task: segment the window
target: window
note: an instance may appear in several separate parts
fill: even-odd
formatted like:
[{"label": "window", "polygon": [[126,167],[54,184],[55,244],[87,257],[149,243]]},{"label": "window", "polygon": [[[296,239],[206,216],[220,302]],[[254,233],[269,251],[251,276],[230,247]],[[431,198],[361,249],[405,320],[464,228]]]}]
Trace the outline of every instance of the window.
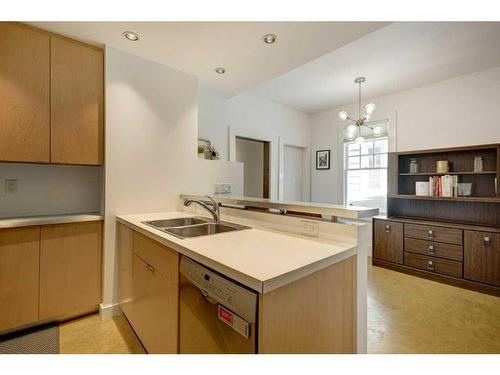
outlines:
[{"label": "window", "polygon": [[388,144],[388,138],[378,138],[374,139],[366,139],[363,143],[346,142],[344,147],[345,191],[345,204],[352,205],[378,208],[381,213],[386,213],[387,176]]}]

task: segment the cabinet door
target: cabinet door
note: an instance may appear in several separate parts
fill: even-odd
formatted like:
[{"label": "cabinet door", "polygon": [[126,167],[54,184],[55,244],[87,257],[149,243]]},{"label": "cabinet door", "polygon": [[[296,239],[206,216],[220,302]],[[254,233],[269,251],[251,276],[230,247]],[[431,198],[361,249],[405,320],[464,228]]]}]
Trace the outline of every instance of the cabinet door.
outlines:
[{"label": "cabinet door", "polygon": [[46,34],[32,30],[26,27],[9,23],[0,23],[0,151],[0,161],[37,162],[49,163],[50,159],[50,64],[50,37]]},{"label": "cabinet door", "polygon": [[0,229],[0,331],[6,330],[33,322],[38,321],[39,261],[39,246],[40,226],[19,228]]},{"label": "cabinet door", "polygon": [[96,310],[101,300],[101,221],[41,226],[40,267],[40,319],[62,318]]},{"label": "cabinet door", "polygon": [[383,260],[390,262],[402,264],[403,262],[403,224],[401,223],[382,220],[374,220],[374,257]]},{"label": "cabinet door", "polygon": [[162,275],[138,256],[134,254],[133,259],[133,275],[132,279],[133,299],[130,305],[127,316],[131,324],[148,353],[178,353],[178,286],[171,283]]},{"label": "cabinet door", "polygon": [[133,230],[126,226],[120,223],[117,223],[117,239],[118,261],[119,268],[118,287],[118,302],[123,313],[128,317],[128,311],[130,307],[132,298],[132,280],[133,258]]},{"label": "cabinet door", "polygon": [[102,165],[103,151],[103,55],[102,51],[65,39],[53,36],[51,40],[51,163]]},{"label": "cabinet door", "polygon": [[500,234],[474,231],[464,231],[464,278],[471,280],[481,282],[497,286],[500,286]]}]

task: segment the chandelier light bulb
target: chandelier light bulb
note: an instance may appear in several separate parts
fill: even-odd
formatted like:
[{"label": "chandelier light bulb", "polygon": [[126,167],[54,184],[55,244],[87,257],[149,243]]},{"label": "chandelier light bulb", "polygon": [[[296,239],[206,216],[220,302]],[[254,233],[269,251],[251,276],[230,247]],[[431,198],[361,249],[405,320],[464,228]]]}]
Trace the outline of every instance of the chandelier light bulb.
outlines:
[{"label": "chandelier light bulb", "polygon": [[376,126],[375,128],[374,126],[373,132],[374,136],[378,137],[381,136],[383,132],[383,128],[380,126]]},{"label": "chandelier light bulb", "polygon": [[370,114],[366,113],[365,113],[363,117],[364,122],[365,121],[368,121],[370,118]]},{"label": "chandelier light bulb", "polygon": [[352,140],[356,137],[357,133],[357,126],[355,125],[351,125],[347,127],[345,133],[346,133],[346,137],[348,140]]},{"label": "chandelier light bulb", "polygon": [[345,111],[340,111],[338,114],[338,118],[343,121],[345,121],[348,117],[348,113]]},{"label": "chandelier light bulb", "polygon": [[370,103],[365,106],[365,110],[368,115],[372,114],[375,110],[376,109],[376,105],[374,103]]}]

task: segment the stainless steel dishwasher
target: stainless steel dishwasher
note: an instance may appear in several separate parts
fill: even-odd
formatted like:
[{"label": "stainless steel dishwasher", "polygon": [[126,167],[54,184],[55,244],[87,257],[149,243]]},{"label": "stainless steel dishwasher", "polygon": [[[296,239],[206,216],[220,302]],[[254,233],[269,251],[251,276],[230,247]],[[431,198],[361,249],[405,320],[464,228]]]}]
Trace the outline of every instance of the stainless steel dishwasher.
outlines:
[{"label": "stainless steel dishwasher", "polygon": [[258,297],[257,293],[243,287],[194,261],[182,255],[180,266],[181,279],[180,284],[180,353],[221,353],[256,353],[256,345],[257,309]]}]

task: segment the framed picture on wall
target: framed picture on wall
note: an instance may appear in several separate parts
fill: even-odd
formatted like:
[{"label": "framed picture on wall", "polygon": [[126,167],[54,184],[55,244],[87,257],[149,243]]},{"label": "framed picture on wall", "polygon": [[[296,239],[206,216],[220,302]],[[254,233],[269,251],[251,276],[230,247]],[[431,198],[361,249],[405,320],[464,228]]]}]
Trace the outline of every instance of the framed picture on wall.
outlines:
[{"label": "framed picture on wall", "polygon": [[316,152],[316,169],[319,170],[326,170],[330,169],[330,150],[319,150],[317,151]]}]

